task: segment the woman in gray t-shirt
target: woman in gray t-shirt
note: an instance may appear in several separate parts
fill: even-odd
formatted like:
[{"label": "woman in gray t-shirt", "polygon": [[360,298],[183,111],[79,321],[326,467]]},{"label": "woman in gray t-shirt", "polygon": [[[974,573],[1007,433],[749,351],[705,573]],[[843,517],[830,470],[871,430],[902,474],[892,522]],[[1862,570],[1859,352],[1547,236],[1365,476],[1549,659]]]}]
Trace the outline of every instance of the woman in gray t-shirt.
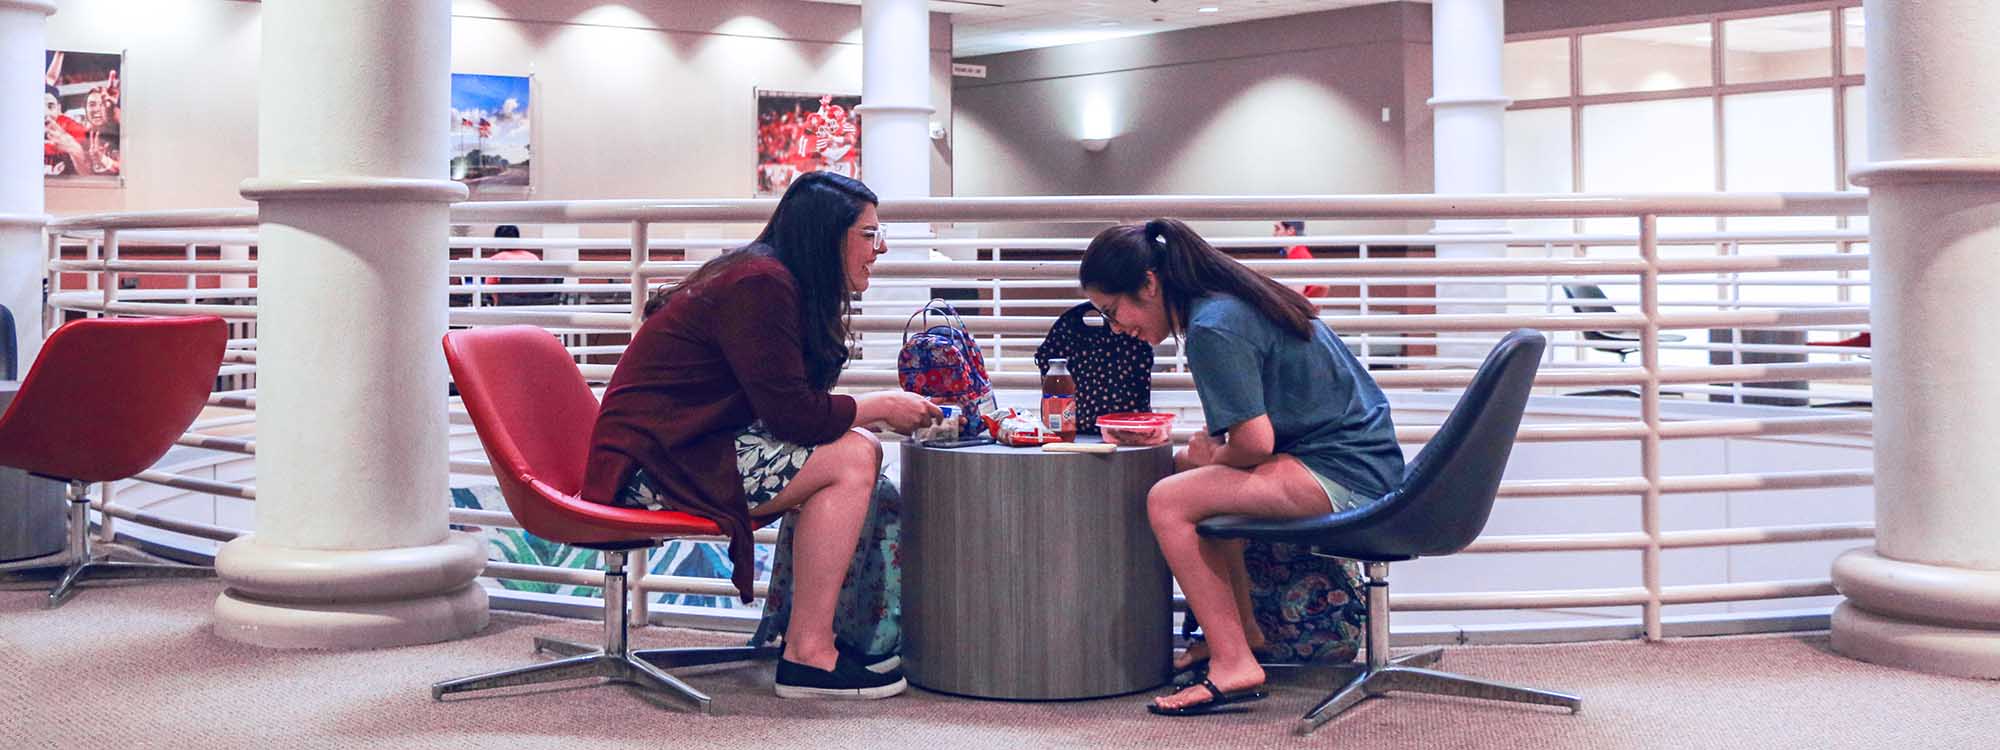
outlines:
[{"label": "woman in gray t-shirt", "polygon": [[1225,514],[1294,519],[1354,508],[1385,494],[1403,475],[1403,461],[1384,394],[1347,348],[1316,316],[1313,306],[1297,292],[1259,274],[1215,249],[1179,220],[1156,219],[1143,225],[1120,225],[1101,232],[1084,252],[1079,280],[1087,296],[1118,331],[1155,344],[1179,334],[1208,425],[1176,457],[1177,474],[1158,483],[1148,495],[1149,517],[1163,552],[1206,636],[1209,662],[1205,680],[1149,705],[1153,712],[1184,716],[1261,698],[1265,676],[1252,647],[1265,641],[1251,614],[1242,543],[1199,538],[1195,526],[1204,519]]}]

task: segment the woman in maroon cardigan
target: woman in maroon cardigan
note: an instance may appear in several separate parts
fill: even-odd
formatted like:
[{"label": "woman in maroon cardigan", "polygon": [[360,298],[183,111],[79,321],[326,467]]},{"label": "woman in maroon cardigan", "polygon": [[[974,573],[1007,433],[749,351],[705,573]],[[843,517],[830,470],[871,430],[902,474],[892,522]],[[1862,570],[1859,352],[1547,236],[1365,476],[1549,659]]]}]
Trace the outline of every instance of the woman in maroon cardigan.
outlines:
[{"label": "woman in maroon cardigan", "polygon": [[746,603],[752,599],[752,529],[796,509],[795,592],[775,687],[782,697],[879,698],[897,694],[907,687],[898,668],[879,673],[836,648],[831,621],[868,507],[882,458],[879,442],[865,427],[879,422],[904,433],[937,421],[939,408],[920,397],[899,391],[847,396],[830,392],[849,355],[850,295],[867,289],[873,261],[884,249],[873,193],[858,180],[816,171],[793,182],[754,244],[728,252],[649,300],[646,319],[621,359],[605,394],[592,439],[583,495],[594,502],[688,512],[711,519],[729,536],[734,582]]}]

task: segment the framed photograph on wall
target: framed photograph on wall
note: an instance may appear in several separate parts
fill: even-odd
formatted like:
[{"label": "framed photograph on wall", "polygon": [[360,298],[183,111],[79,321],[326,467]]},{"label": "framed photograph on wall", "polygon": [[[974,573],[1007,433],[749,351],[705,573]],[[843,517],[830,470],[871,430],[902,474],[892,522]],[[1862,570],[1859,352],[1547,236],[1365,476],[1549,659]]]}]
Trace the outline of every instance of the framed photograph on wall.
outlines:
[{"label": "framed photograph on wall", "polygon": [[526,77],[453,73],[451,77],[451,178],[468,186],[474,199],[484,196],[519,196],[532,192],[532,137],[531,106],[532,78]]},{"label": "framed photograph on wall", "polygon": [[757,163],[755,181],[757,197],[780,197],[798,175],[817,170],[831,171],[859,179],[861,162],[860,120],[854,109],[862,102],[859,95],[779,91],[756,89],[756,120]]},{"label": "framed photograph on wall", "polygon": [[44,130],[44,174],[46,182],[73,185],[120,185],[122,173],[122,130],[121,83],[122,53],[95,53],[45,49]]}]

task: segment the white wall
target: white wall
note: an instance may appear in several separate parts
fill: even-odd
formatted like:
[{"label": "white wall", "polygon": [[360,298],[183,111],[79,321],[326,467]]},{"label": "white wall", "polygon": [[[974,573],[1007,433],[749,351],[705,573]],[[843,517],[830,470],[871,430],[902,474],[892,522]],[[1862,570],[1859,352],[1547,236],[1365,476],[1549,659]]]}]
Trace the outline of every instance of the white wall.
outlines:
[{"label": "white wall", "polygon": [[[754,88],[861,93],[860,7],[780,0],[629,0],[617,4],[582,0],[454,0],[453,72],[533,76],[535,199],[702,196],[750,197],[754,187]],[[124,52],[124,187],[54,187],[47,192],[50,213],[249,205],[237,195],[238,182],[256,174],[256,105],[260,5],[236,0],[63,0],[48,29],[52,48]],[[949,29],[942,15],[932,15],[933,105],[940,121],[950,121]],[[949,152],[933,149],[933,192],[950,194]]]}]

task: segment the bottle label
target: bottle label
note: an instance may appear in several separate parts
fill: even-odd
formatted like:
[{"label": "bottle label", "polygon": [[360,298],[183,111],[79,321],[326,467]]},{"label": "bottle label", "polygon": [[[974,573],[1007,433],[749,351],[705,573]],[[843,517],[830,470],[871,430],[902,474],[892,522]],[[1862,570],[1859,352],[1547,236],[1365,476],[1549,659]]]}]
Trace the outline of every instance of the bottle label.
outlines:
[{"label": "bottle label", "polygon": [[1044,425],[1051,431],[1060,433],[1072,428],[1075,420],[1075,397],[1068,395],[1045,395],[1042,400],[1042,410]]}]

